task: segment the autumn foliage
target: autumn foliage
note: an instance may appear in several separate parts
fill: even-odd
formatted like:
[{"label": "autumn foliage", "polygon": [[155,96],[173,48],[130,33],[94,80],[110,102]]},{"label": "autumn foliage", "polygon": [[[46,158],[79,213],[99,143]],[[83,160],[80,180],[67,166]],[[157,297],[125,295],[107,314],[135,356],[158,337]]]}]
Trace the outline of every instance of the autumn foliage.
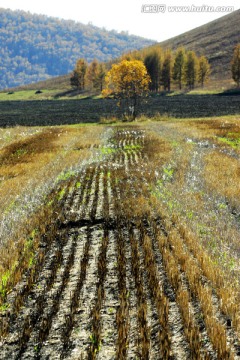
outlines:
[{"label": "autumn foliage", "polygon": [[234,80],[238,87],[240,86],[240,43],[235,47],[233,56],[231,65],[232,75],[233,80]]},{"label": "autumn foliage", "polygon": [[132,114],[133,119],[135,119],[136,115],[137,108],[139,104],[139,99],[147,94],[149,89],[150,77],[147,72],[147,70],[143,62],[139,60],[122,60],[121,62],[112,66],[111,70],[107,73],[106,80],[106,87],[103,91],[103,96],[113,95],[120,99],[120,105],[127,108],[127,111],[131,113],[127,115]]}]

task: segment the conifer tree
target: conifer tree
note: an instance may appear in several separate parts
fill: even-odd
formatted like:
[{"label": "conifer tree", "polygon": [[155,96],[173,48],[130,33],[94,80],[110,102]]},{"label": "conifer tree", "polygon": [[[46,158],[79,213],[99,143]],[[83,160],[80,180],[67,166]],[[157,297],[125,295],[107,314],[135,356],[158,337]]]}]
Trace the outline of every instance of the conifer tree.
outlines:
[{"label": "conifer tree", "polygon": [[176,53],[173,68],[173,80],[175,80],[178,84],[180,91],[182,88],[182,86],[184,78],[184,74],[185,58],[185,51],[182,47],[178,49]]},{"label": "conifer tree", "polygon": [[198,83],[203,87],[204,85],[208,80],[210,72],[210,65],[206,57],[205,56],[201,56],[199,59],[198,64],[198,73],[197,71]]},{"label": "conifer tree", "polygon": [[196,55],[194,51],[188,51],[186,55],[186,60],[184,70],[184,74],[185,82],[188,87],[190,90],[194,89],[195,84],[197,79],[197,70],[198,60]]},{"label": "conifer tree", "polygon": [[102,91],[103,90],[104,82],[106,74],[106,69],[104,64],[102,63],[100,63],[98,68],[97,81],[97,86],[100,91]]},{"label": "conifer tree", "polygon": [[98,61],[95,58],[90,64],[88,67],[87,72],[87,79],[89,84],[92,89],[97,89],[98,85],[98,81],[99,65]]},{"label": "conifer tree", "polygon": [[150,90],[153,91],[157,92],[159,90],[161,77],[161,50],[159,49],[155,49],[146,54],[144,60],[144,64],[146,68],[151,79],[150,86]]},{"label": "conifer tree", "polygon": [[78,88],[76,89],[83,90],[85,87],[85,77],[87,69],[87,61],[86,63],[85,59],[82,58],[77,61],[77,62],[74,70],[70,79],[70,82],[72,86]]},{"label": "conifer tree", "polygon": [[231,65],[232,77],[233,79],[236,83],[239,88],[240,84],[240,44],[237,44],[234,50],[234,52]]},{"label": "conifer tree", "polygon": [[165,90],[170,91],[171,87],[172,69],[172,55],[170,50],[168,50],[165,52],[163,64],[162,68],[161,79],[164,89]]}]

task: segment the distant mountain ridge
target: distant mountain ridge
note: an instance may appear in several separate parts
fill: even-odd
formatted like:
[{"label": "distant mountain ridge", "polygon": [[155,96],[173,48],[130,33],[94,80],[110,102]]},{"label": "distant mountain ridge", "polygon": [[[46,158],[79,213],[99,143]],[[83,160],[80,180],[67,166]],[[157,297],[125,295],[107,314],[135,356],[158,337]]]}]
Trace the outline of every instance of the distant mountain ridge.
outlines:
[{"label": "distant mountain ridge", "polygon": [[154,41],[131,35],[126,32],[108,31],[92,25],[86,25],[70,20],[63,20],[43,15],[34,15],[28,12],[20,11],[14,11],[7,9],[0,8],[0,89],[14,87],[47,79],[51,77],[63,75],[68,73],[73,70],[77,59],[83,57],[90,62],[95,58],[100,61],[105,61],[113,59],[130,50],[139,49],[154,43]]},{"label": "distant mountain ridge", "polygon": [[224,79],[231,78],[231,61],[234,49],[237,43],[240,43],[240,10],[236,10],[236,11],[194,29],[165,41],[158,43],[163,48],[169,48],[175,51],[178,47],[182,46],[189,50],[193,50],[199,55],[205,55],[208,59],[212,69],[212,73],[211,77],[214,79]]}]

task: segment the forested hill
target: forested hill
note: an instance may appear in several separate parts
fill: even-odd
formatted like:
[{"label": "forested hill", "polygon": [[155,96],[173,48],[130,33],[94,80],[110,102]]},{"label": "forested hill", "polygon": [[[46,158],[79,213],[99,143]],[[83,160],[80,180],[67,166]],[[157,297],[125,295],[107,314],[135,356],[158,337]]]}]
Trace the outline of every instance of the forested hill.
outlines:
[{"label": "forested hill", "polygon": [[101,61],[105,61],[119,56],[124,52],[134,49],[140,49],[153,43],[153,41],[131,35],[125,32],[110,31],[90,25],[86,25],[70,20],[63,20],[43,15],[34,15],[30,13],[22,11],[13,11],[0,8],[0,89],[26,84],[69,73],[73,69],[78,58],[83,57],[90,62],[95,58]]}]

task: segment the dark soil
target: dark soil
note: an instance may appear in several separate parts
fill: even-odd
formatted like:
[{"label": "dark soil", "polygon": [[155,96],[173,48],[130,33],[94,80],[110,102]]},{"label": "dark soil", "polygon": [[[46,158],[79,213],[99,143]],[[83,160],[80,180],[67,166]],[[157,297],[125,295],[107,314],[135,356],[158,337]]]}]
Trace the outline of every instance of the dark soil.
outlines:
[{"label": "dark soil", "polygon": [[[112,99],[88,99],[79,100],[56,100],[34,101],[0,101],[0,126],[3,127],[19,125],[30,126],[36,126],[55,125],[99,122],[102,117],[121,117],[121,113],[116,100]],[[148,116],[153,116],[157,114],[182,118],[192,118],[240,114],[240,97],[235,95],[224,96],[210,95],[182,95],[169,97],[156,95],[150,97],[142,102],[138,112]]]}]

